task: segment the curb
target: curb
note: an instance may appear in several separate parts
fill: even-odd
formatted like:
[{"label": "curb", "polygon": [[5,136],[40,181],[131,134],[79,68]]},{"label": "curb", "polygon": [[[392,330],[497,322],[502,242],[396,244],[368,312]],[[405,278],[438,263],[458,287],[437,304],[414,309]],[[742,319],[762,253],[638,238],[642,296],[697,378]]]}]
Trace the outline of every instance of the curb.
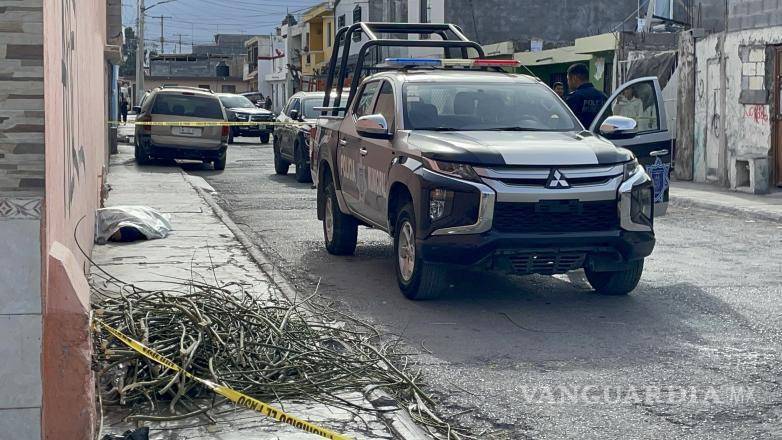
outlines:
[{"label": "curb", "polygon": [[[278,287],[282,293],[290,300],[297,297],[297,291],[290,281],[277,270],[277,266],[272,263],[270,258],[258,247],[251,240],[219,205],[206,190],[198,186],[194,185],[188,174],[182,171],[185,178],[206,203],[210,206],[215,215],[221,220],[250,255],[264,274],[269,277],[270,281]],[[378,414],[379,418],[385,421],[390,430],[399,438],[403,440],[432,440],[430,436],[414,422],[407,412],[397,406],[398,411]],[[382,391],[375,390],[369,393],[364,392],[365,397],[375,408],[379,409],[383,407],[396,406],[396,401]]]},{"label": "curb", "polygon": [[669,207],[682,207],[693,206],[699,208],[736,216],[744,217],[757,220],[782,223],[782,213],[777,213],[766,211],[760,211],[712,202],[702,200],[685,196],[677,196],[671,195],[670,200]]}]

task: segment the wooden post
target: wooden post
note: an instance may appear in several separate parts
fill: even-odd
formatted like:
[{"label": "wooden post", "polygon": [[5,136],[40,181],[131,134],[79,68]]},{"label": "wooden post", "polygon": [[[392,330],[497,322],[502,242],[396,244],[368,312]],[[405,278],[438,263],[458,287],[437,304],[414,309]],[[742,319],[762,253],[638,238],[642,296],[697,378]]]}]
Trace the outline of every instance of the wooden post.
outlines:
[{"label": "wooden post", "polygon": [[678,48],[679,56],[678,74],[679,76],[677,105],[678,109],[678,120],[676,132],[675,178],[679,180],[693,180],[694,154],[694,124],[695,110],[696,76],[695,40],[691,31],[684,31],[679,34]]}]

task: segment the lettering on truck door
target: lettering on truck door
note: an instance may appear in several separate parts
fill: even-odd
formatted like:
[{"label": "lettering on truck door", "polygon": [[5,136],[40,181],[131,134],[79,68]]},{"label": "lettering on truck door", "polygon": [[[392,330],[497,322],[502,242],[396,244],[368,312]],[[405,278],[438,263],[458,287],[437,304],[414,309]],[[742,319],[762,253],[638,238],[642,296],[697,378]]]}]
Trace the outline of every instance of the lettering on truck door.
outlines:
[{"label": "lettering on truck door", "polygon": [[[367,152],[363,159],[366,185],[364,197],[367,208],[366,216],[378,225],[386,225],[388,191],[387,177],[390,165],[394,155],[393,144],[393,139],[381,139],[364,137],[361,144]],[[391,82],[383,81],[378,93],[372,114],[381,115],[385,118],[389,129],[394,133],[396,114],[395,95]]]}]

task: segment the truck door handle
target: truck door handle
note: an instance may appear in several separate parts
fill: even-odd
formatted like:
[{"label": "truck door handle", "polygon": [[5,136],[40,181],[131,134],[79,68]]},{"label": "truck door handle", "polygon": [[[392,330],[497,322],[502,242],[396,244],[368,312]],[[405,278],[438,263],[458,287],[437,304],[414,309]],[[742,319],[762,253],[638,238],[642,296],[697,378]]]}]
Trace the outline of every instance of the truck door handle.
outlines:
[{"label": "truck door handle", "polygon": [[348,143],[349,142],[345,139],[341,139],[340,138],[339,143],[342,146],[346,146]]},{"label": "truck door handle", "polygon": [[362,147],[359,151],[362,156],[366,156],[368,152],[368,150],[367,149]]},{"label": "truck door handle", "polygon": [[653,157],[664,156],[669,154],[669,150],[667,149],[661,149],[663,150],[658,150],[650,152],[649,155]]}]

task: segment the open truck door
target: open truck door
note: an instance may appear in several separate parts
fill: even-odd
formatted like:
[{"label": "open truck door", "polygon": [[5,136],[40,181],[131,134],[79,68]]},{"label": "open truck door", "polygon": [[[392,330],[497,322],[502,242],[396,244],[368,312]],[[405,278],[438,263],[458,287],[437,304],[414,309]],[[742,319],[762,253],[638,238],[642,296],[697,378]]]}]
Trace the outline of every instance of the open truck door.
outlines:
[{"label": "open truck door", "polygon": [[635,120],[636,126],[632,133],[624,132],[622,136],[613,137],[603,134],[617,146],[631,150],[652,179],[654,184],[655,216],[665,215],[669,199],[669,182],[673,153],[673,134],[668,127],[661,87],[656,77],[646,77],[633,80],[622,85],[613,93],[591,125],[590,131],[601,135],[600,127],[609,116],[622,116]]}]

